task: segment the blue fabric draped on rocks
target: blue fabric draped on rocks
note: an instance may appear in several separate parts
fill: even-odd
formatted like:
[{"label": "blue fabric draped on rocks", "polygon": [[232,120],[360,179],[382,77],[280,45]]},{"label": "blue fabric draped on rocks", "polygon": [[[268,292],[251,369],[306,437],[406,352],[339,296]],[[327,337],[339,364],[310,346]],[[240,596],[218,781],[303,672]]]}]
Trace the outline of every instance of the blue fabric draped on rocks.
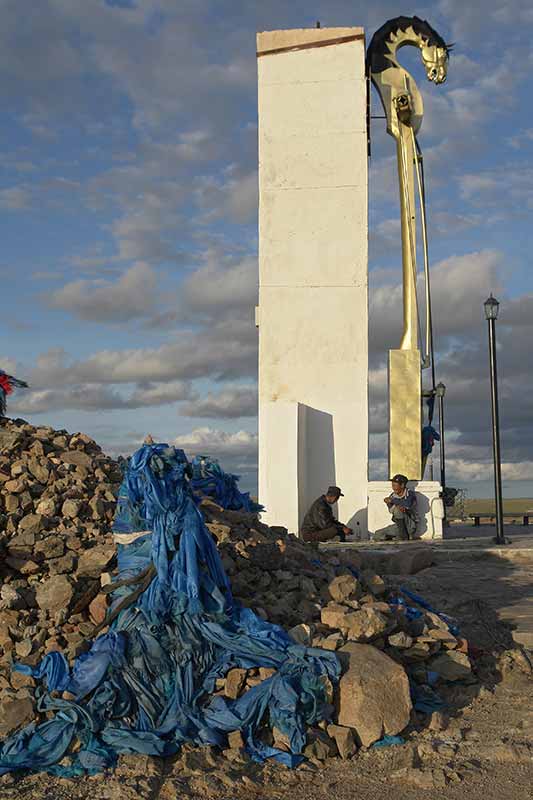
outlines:
[{"label": "blue fabric draped on rocks", "polygon": [[[235,602],[214,541],[206,527],[186,478],[190,468],[183,453],[160,444],[143,446],[132,457],[120,491],[114,527],[116,533],[147,532],[128,545],[118,545],[118,581],[136,575],[153,562],[157,571],[148,589],[118,615],[108,631],[95,639],[90,650],[77,659],[71,669],[61,653],[48,653],[37,667],[19,665],[15,668],[42,681],[38,706],[40,712],[56,712],[52,718],[40,725],[31,724],[5,741],[0,749],[0,774],[20,769],[45,770],[64,775],[91,774],[113,765],[119,753],[139,753],[163,756],[177,752],[182,742],[227,746],[227,732],[241,729],[249,754],[257,760],[273,757],[292,767],[301,761],[307,726],[329,717],[328,692],[341,674],[336,654],[295,644],[281,627],[267,623]],[[234,667],[246,668],[267,667],[277,671],[234,701],[214,694],[216,681]],[[290,754],[267,745],[259,735],[264,722],[279,729],[290,740]],[[115,589],[111,609],[132,591],[132,585]],[[81,747],[71,756],[68,749],[78,740]],[[68,691],[67,699],[57,695]]]},{"label": "blue fabric draped on rocks", "polygon": [[192,476],[191,483],[193,491],[211,498],[224,509],[251,512],[257,512],[263,510],[263,506],[256,503],[251,499],[249,493],[242,493],[238,487],[239,476],[224,472],[220,465],[216,460],[206,456],[196,456],[192,461]]}]

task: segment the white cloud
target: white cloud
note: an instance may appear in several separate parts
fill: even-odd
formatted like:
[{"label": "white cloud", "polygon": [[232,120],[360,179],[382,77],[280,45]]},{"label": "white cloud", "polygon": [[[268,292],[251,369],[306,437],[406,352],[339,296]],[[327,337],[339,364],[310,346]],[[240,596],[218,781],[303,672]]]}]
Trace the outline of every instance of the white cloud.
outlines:
[{"label": "white cloud", "polygon": [[39,387],[65,386],[82,383],[96,383],[111,384],[153,381],[165,382],[209,377],[216,380],[235,379],[248,375],[255,376],[257,369],[257,334],[252,322],[247,323],[237,320],[226,320],[200,331],[182,331],[167,343],[158,347],[133,348],[121,350],[101,350],[84,360],[73,360],[63,349],[52,349],[39,356],[35,368],[28,370],[32,384]]},{"label": "white cloud", "polygon": [[[447,469],[454,474],[454,480],[465,481],[485,481],[493,479],[493,464],[489,460],[480,462],[471,460],[455,459],[447,459]],[[533,461],[527,461],[511,463],[503,461],[501,465],[502,479],[511,481],[529,479],[533,474]]]},{"label": "white cloud", "polygon": [[13,359],[7,356],[0,356],[0,369],[3,369],[7,373],[12,375],[18,378],[17,372],[18,366],[16,360]]},{"label": "white cloud", "polygon": [[183,404],[180,408],[180,415],[198,418],[227,419],[236,419],[246,417],[255,417],[257,413],[257,386],[228,385],[219,393],[209,393],[204,397],[199,397],[192,401]]},{"label": "white cloud", "polygon": [[236,263],[224,264],[219,251],[206,252],[206,264],[198,269],[183,281],[181,288],[181,308],[184,316],[201,314],[213,319],[227,316],[237,311],[251,318],[257,300],[258,286],[258,270],[256,258],[246,257]]},{"label": "white cloud", "polygon": [[[491,31],[494,36],[487,41],[494,47],[499,44],[502,37],[508,38],[515,31],[520,29],[520,23],[527,24],[533,22],[533,11],[529,5],[521,0],[503,0],[497,3],[489,3],[484,0],[469,0],[468,4],[460,0],[439,0],[438,7],[440,12],[453,28],[453,37],[463,41],[470,41],[482,36],[487,37],[487,32]],[[500,34],[500,39],[496,36],[495,28]]]},{"label": "white cloud", "polygon": [[522,214],[524,210],[532,211],[533,207],[533,169],[527,164],[503,164],[498,167],[481,171],[475,173],[467,172],[458,176],[458,180],[461,196],[477,205],[486,206],[492,206],[508,215]]},{"label": "white cloud", "polygon": [[213,149],[211,145],[213,141],[212,135],[208,130],[202,129],[198,129],[181,133],[176,148],[176,154],[179,159],[187,162],[200,161],[205,160],[211,156]]},{"label": "white cloud", "polygon": [[178,435],[173,442],[175,446],[184,450],[187,456],[191,458],[196,455],[207,455],[218,460],[225,471],[242,476],[242,484],[244,488],[256,489],[257,481],[257,434],[242,430],[232,433],[207,427],[193,429],[190,433]]},{"label": "white cloud", "polygon": [[256,170],[239,178],[230,181],[227,187],[228,205],[230,219],[236,222],[245,223],[255,220],[257,215],[258,201],[258,178],[257,171]]},{"label": "white cloud", "polygon": [[[452,256],[434,265],[431,270],[432,304],[436,344],[441,347],[440,337],[460,337],[470,333],[473,328],[478,328],[483,302],[491,291],[497,292],[500,287],[499,273],[504,263],[503,253],[491,250],[483,250],[459,256]],[[400,269],[398,269],[398,281],[380,286],[370,292],[370,343],[372,355],[383,360],[388,349],[398,346],[401,337],[402,301],[402,288],[400,284]],[[419,281],[419,298],[423,298],[423,283]],[[423,306],[421,302],[421,319],[423,319]]]},{"label": "white cloud", "polygon": [[54,389],[32,389],[18,392],[10,404],[10,410],[22,414],[37,414],[52,411],[73,409],[83,411],[102,411],[120,409],[133,409],[159,406],[189,399],[192,395],[190,384],[183,382],[175,382],[163,385],[139,387],[129,394],[125,394],[114,388],[97,384],[86,384]]},{"label": "white cloud", "polygon": [[147,264],[138,262],[124,272],[116,282],[101,280],[76,280],[49,294],[48,303],[53,308],[67,311],[84,320],[112,323],[119,323],[151,315],[156,304],[156,287],[157,279],[154,270]]}]

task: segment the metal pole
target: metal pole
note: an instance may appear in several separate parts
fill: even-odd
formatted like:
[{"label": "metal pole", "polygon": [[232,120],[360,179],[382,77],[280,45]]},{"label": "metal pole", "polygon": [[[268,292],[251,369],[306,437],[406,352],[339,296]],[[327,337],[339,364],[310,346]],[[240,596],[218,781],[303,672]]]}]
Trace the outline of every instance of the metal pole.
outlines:
[{"label": "metal pole", "polygon": [[440,459],[440,482],[442,494],[442,505],[444,513],[441,524],[446,525],[446,518],[448,514],[445,501],[446,497],[444,491],[446,487],[446,459],[444,445],[444,396],[441,392],[438,396],[439,400],[439,425],[440,445],[439,449]]},{"label": "metal pole", "polygon": [[444,511],[443,524],[446,524],[447,511],[445,501],[444,503],[445,495],[446,480],[445,471],[445,450],[444,427],[444,397],[442,393],[438,394],[439,410],[439,423],[440,445],[439,449],[440,457],[440,476],[441,488],[443,499],[443,509]]},{"label": "metal pole", "polygon": [[495,339],[495,319],[488,319],[490,368],[491,388],[492,424],[493,453],[494,465],[495,502],[496,508],[496,543],[500,544],[504,544],[505,540],[503,528],[503,518],[502,495],[499,419],[498,396],[496,352]]}]

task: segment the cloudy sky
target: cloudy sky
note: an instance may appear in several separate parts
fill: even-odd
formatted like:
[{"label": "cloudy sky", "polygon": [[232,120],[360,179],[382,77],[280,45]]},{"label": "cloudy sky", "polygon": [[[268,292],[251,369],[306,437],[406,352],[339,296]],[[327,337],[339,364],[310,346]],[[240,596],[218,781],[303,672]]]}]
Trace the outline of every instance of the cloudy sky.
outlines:
[{"label": "cloudy sky", "polygon": [[[420,139],[426,162],[438,377],[447,384],[448,462],[449,483],[467,488],[471,497],[491,492],[490,429],[486,337],[482,303],[492,289],[502,303],[498,328],[505,494],[532,496],[533,295],[530,282],[533,241],[533,123],[530,80],[533,73],[533,7],[524,0],[436,0],[412,8],[396,2],[351,0],[35,0],[0,0],[0,74],[2,174],[0,188],[1,281],[0,366],[31,382],[31,391],[19,392],[9,411],[34,423],[89,432],[111,453],[130,453],[147,433],[195,452],[210,451],[255,487],[257,342],[253,314],[257,290],[257,132],[255,31],[275,28],[364,25],[368,37],[388,18],[412,12],[426,18],[455,47],[444,87],[425,83],[415,50],[401,56],[423,87],[426,114]],[[393,140],[385,134],[383,120],[374,120],[371,168],[371,380],[373,477],[384,477],[386,410],[385,359],[388,348],[397,346],[400,319],[389,311],[400,292],[398,203]]]}]

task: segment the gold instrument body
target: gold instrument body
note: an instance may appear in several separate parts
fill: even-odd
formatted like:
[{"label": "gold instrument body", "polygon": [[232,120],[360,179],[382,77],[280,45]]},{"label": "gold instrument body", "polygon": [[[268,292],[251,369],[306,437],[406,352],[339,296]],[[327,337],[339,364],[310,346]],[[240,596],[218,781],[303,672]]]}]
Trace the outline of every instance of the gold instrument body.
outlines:
[{"label": "gold instrument body", "polygon": [[447,48],[429,44],[413,27],[391,33],[386,43],[388,51],[384,57],[390,66],[377,72],[370,71],[371,79],[379,94],[385,111],[388,132],[396,141],[398,174],[400,199],[403,299],[403,328],[399,349],[389,351],[389,476],[401,473],[413,480],[421,480],[423,471],[421,445],[422,413],[422,391],[421,368],[431,366],[431,314],[425,218],[422,212],[422,230],[424,249],[426,296],[425,311],[425,341],[420,343],[420,318],[417,291],[417,237],[416,222],[417,212],[415,184],[422,193],[416,136],[421,126],[423,117],[423,103],[421,94],[413,78],[397,61],[396,54],[399,48],[406,45],[419,47],[428,79],[439,84],[446,79],[448,56]]}]

